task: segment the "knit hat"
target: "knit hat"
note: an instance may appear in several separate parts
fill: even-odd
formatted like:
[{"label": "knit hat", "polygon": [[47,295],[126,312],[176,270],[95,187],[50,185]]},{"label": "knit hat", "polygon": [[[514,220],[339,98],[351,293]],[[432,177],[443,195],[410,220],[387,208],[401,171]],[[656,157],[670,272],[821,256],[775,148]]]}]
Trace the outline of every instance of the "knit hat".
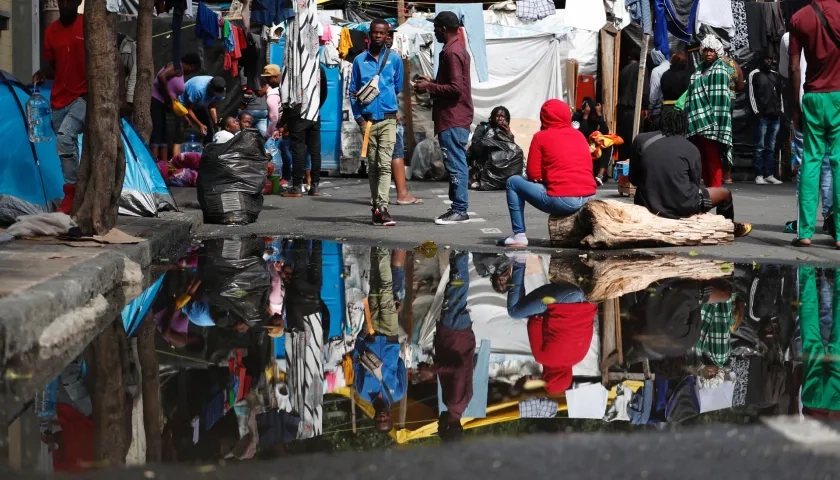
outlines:
[{"label": "knit hat", "polygon": [[725,55],[724,48],[722,43],[716,36],[712,35],[708,35],[701,41],[701,46],[703,50],[708,49],[714,50],[717,53],[718,57],[722,57]]}]

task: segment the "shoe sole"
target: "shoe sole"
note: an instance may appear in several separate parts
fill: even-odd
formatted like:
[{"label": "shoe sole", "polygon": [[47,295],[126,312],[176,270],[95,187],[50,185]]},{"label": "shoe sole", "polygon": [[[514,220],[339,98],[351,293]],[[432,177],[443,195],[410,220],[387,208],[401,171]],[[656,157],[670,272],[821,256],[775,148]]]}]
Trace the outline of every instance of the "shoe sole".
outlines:
[{"label": "shoe sole", "polygon": [[282,197],[287,198],[299,198],[303,196],[303,194],[281,194]]},{"label": "shoe sole", "polygon": [[470,219],[465,220],[453,221],[449,221],[445,220],[435,219],[435,223],[438,225],[444,225],[463,224],[470,223]]},{"label": "shoe sole", "polygon": [[396,222],[394,221],[390,222],[382,223],[371,222],[371,223],[373,226],[382,227],[389,227],[396,226]]}]

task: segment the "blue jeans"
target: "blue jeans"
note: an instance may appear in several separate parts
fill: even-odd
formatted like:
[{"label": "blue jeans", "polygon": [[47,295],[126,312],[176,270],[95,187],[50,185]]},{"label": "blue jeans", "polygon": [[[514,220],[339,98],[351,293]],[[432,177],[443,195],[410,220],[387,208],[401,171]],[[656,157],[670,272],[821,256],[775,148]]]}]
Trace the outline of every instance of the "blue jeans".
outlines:
[{"label": "blue jeans", "polygon": [[510,214],[512,227],[514,234],[525,233],[525,225],[524,208],[526,201],[544,213],[559,215],[569,215],[577,212],[587,202],[590,197],[553,197],[547,194],[545,186],[541,184],[532,182],[520,175],[514,175],[507,180],[507,202]]},{"label": "blue jeans", "polygon": [[780,125],[780,118],[775,119],[759,118],[758,121],[754,141],[754,166],[756,176],[760,176],[764,177],[773,175],[775,168],[775,161],[774,157],[776,140]]},{"label": "blue jeans", "polygon": [[[289,138],[283,138],[278,141],[278,149],[280,150],[283,161],[282,172],[282,178],[288,181],[292,181],[293,160],[291,147],[292,143]],[[311,170],[311,156],[307,153],[306,157],[305,170]]]},{"label": "blue jeans", "polygon": [[465,128],[453,127],[440,132],[438,136],[443,155],[444,166],[449,175],[449,198],[452,202],[451,207],[453,212],[466,215],[468,210],[468,168],[466,160],[466,150],[469,137],[469,130]]},{"label": "blue jeans", "polygon": [[80,97],[65,107],[52,111],[52,127],[56,133],[57,143],[57,152],[60,159],[63,176],[66,184],[75,184],[78,179],[78,170],[80,158],[79,138],[84,126],[86,111],[86,100]]},{"label": "blue jeans", "polygon": [[553,299],[555,303],[567,304],[572,303],[582,303],[587,302],[585,294],[578,288],[573,285],[549,283],[537,288],[526,296],[524,282],[526,265],[522,263],[514,263],[511,281],[513,287],[509,290],[507,300],[508,313],[511,318],[518,319],[524,319],[543,313],[548,309],[544,299],[549,298]]},{"label": "blue jeans", "polygon": [[442,325],[454,330],[467,330],[471,328],[472,323],[467,304],[467,298],[469,287],[469,252],[453,252],[450,256],[450,263],[449,278],[444,293],[444,300],[442,308],[440,321]]}]

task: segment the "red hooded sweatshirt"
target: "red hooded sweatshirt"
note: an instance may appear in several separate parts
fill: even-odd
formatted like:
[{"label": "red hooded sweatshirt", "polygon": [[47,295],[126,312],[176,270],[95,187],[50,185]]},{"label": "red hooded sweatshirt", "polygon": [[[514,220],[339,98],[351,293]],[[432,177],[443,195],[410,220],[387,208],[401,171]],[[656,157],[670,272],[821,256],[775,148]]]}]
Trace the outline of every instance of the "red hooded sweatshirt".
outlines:
[{"label": "red hooded sweatshirt", "polygon": [[560,100],[552,99],[544,103],[540,113],[541,131],[536,133],[532,140],[527,161],[527,177],[532,181],[544,184],[549,197],[577,197],[595,195],[596,186],[592,169],[592,162],[587,140],[575,129],[571,126],[571,112],[568,104]]},{"label": "red hooded sweatshirt", "polygon": [[582,361],[589,349],[594,329],[594,318],[597,312],[597,305],[588,303],[562,304],[557,303],[548,306],[544,314],[531,316],[528,321],[528,331],[530,344],[535,360],[543,366],[543,378],[547,393],[561,393],[568,389],[572,381],[572,367]]}]

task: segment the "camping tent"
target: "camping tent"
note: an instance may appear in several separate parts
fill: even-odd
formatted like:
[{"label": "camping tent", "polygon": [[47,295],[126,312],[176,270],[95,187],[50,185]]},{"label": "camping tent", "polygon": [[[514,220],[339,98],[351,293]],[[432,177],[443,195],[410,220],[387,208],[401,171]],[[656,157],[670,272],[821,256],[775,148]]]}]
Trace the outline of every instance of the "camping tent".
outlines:
[{"label": "camping tent", "polygon": [[[130,216],[156,216],[158,212],[177,209],[176,203],[158,169],[154,159],[142,140],[131,125],[126,120],[122,120],[122,138],[126,164],[124,181],[119,204],[119,214]],[[59,168],[57,177],[52,185],[60,190],[63,179]],[[52,156],[58,162],[54,143],[52,151],[44,152],[44,156]],[[42,88],[41,93],[48,98],[52,92],[48,89]],[[82,150],[82,134],[79,138],[80,155]]]},{"label": "camping tent", "polygon": [[14,77],[6,72],[0,70],[0,105],[4,114],[0,120],[0,143],[3,147],[0,151],[0,223],[11,223],[19,215],[30,213],[38,213],[52,210],[51,202],[60,201],[63,196],[62,187],[63,181],[59,158],[56,153],[56,140],[34,144],[29,142],[25,114],[25,106],[30,96],[30,90]]}]

